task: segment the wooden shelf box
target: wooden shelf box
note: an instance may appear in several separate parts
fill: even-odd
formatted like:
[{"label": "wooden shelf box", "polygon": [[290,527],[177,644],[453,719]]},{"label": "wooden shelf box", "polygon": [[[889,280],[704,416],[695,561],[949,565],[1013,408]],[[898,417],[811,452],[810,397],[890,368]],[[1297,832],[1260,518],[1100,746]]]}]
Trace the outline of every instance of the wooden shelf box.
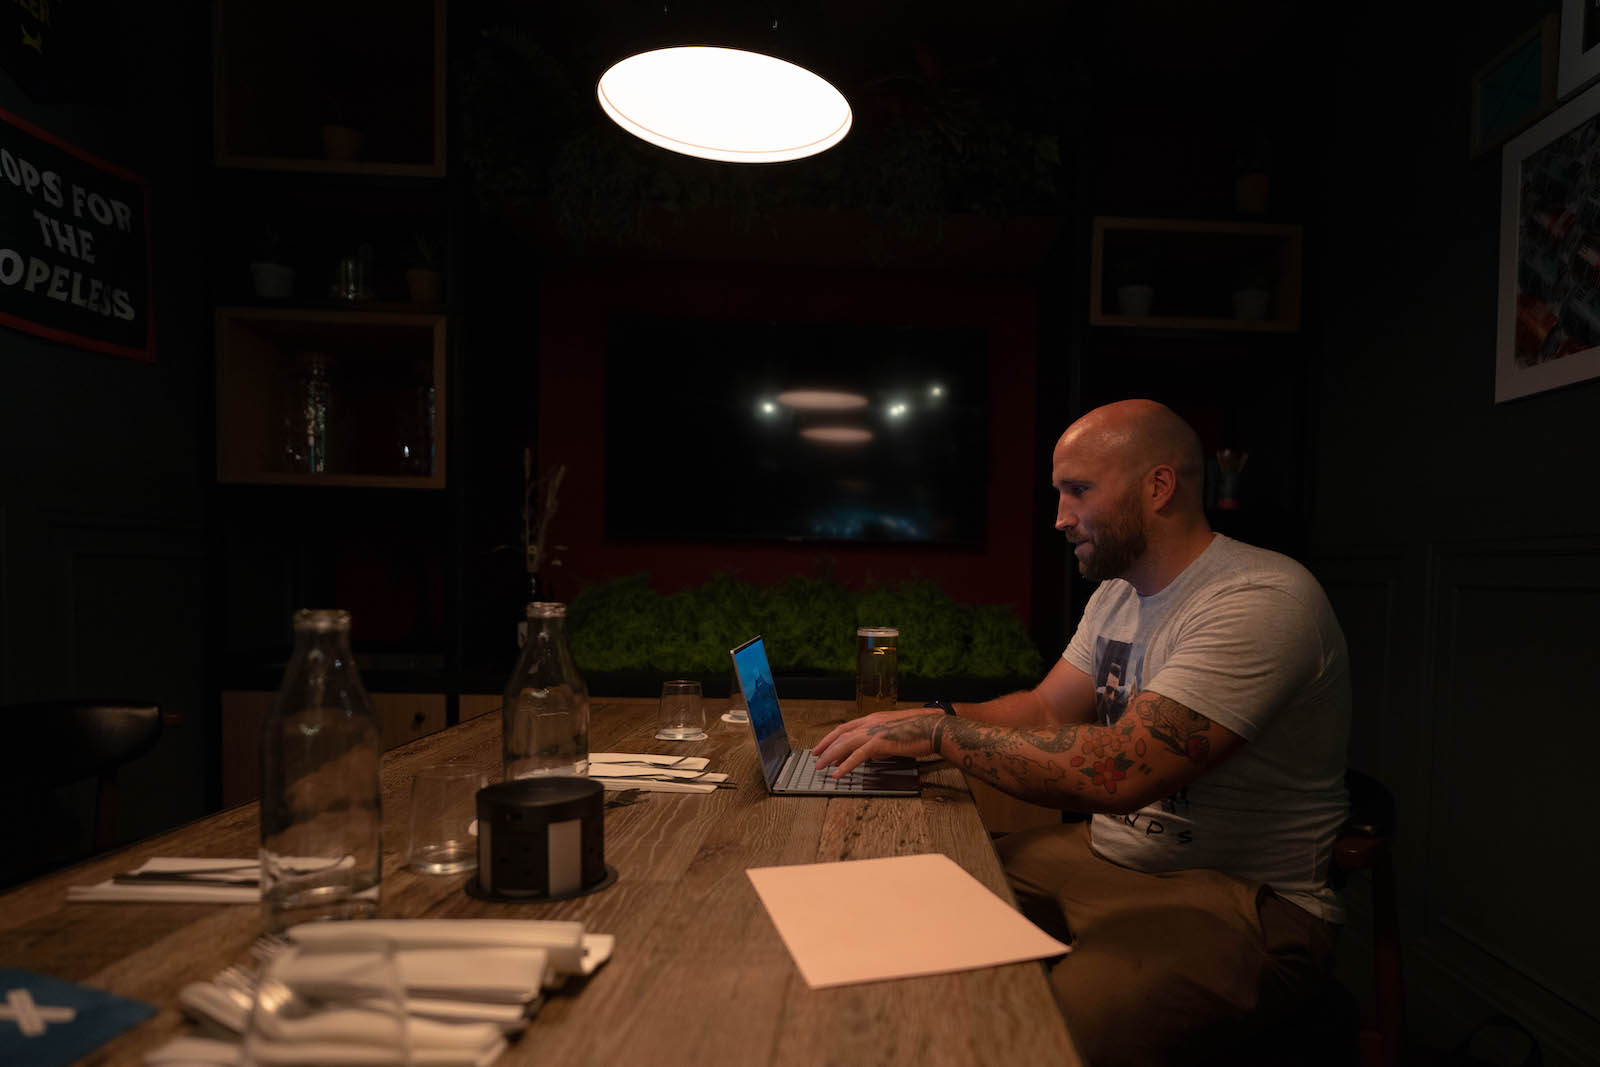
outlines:
[{"label": "wooden shelf box", "polygon": [[[246,0],[214,0],[213,50],[215,158],[218,166],[333,173],[438,176],[445,173],[445,17],[443,0],[395,0],[327,3],[314,0],[277,0],[271,4]],[[324,127],[341,126],[359,131],[359,146],[330,157]]]},{"label": "wooden shelf box", "polygon": [[[1095,217],[1092,235],[1089,322],[1096,326],[1271,332],[1291,332],[1299,329],[1302,231],[1300,226],[1249,222]],[[1148,314],[1126,314],[1119,306],[1117,290],[1125,285],[1149,285],[1155,290]],[[1235,303],[1236,291],[1264,288],[1268,295],[1264,316],[1241,316]]]},{"label": "wooden shelf box", "polygon": [[[217,477],[220,482],[290,485],[351,486],[440,489],[445,486],[445,317],[436,314],[231,307],[217,311]],[[327,385],[323,470],[315,473],[294,458],[300,394],[312,360],[319,364]]]}]

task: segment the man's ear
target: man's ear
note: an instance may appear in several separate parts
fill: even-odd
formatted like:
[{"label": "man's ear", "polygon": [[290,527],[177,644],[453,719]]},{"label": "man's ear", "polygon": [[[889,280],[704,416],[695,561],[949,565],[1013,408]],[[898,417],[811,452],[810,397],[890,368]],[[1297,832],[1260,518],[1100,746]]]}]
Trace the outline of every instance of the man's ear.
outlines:
[{"label": "man's ear", "polygon": [[1164,509],[1173,499],[1177,491],[1177,476],[1175,471],[1170,465],[1162,464],[1155,467],[1149,474],[1150,483],[1148,489],[1153,507],[1158,512]]}]

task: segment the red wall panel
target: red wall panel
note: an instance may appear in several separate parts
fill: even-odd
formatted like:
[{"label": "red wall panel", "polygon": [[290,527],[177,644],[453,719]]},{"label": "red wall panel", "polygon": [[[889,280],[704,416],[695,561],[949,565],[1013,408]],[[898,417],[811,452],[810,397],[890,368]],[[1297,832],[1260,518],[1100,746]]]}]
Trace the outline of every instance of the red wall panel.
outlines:
[{"label": "red wall panel", "polygon": [[[666,592],[701,583],[721,571],[763,585],[825,567],[846,586],[916,577],[933,579],[958,601],[1009,604],[1028,622],[1034,497],[1048,482],[1047,457],[1036,456],[1034,386],[1037,355],[1035,290],[1028,280],[933,277],[697,268],[688,270],[575,268],[543,278],[540,299],[538,448],[541,467],[568,466],[550,542],[566,545],[562,566],[547,575],[553,597],[570,598],[582,584],[648,571],[655,589]],[[876,323],[983,329],[988,333],[989,461],[986,543],[976,547],[953,547],[733,542],[700,543],[609,541],[604,530],[605,478],[676,478],[687,494],[707,497],[726,490],[709,456],[707,469],[691,472],[654,470],[647,455],[630,460],[625,470],[605,470],[605,350],[609,318],[619,312],[718,320],[765,319],[783,322]]]}]

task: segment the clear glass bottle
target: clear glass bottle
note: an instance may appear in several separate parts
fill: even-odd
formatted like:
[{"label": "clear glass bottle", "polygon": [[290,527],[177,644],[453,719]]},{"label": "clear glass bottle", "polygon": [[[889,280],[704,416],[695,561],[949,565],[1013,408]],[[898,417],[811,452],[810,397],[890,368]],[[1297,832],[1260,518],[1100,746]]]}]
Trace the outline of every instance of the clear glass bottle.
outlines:
[{"label": "clear glass bottle", "polygon": [[378,911],[381,863],[380,727],[351,654],[349,612],[334,610],[302,610],[293,617],[294,647],[279,693],[262,727],[261,876],[264,933],[275,933],[297,923],[321,919],[372,918]]},{"label": "clear glass bottle", "polygon": [[589,701],[586,688],[571,656],[565,632],[565,604],[535,601],[527,606],[527,637],[503,696],[503,757],[505,780],[540,775],[586,775],[588,770]]}]

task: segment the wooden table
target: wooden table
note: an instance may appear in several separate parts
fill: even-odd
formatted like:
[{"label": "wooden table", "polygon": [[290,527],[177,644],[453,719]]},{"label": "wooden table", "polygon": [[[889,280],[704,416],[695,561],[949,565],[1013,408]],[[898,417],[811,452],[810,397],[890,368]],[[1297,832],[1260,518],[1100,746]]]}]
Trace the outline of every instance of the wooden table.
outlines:
[{"label": "wooden table", "polygon": [[[398,748],[384,757],[383,915],[390,917],[516,917],[578,920],[618,937],[614,958],[580,989],[552,997],[500,1064],[780,1064],[1079,1063],[1040,964],[1033,962],[954,974],[817,990],[807,988],[744,872],[751,867],[942,851],[1007,901],[1012,898],[959,771],[943,763],[925,770],[923,798],[769,798],[761,785],[749,728],[714,719],[703,743],[677,745],[653,740],[654,700],[606,700],[592,707],[592,750],[705,755],[740,786],[707,794],[645,793],[646,801],[606,811],[606,858],[621,874],[617,885],[590,896],[560,903],[498,904],[475,901],[461,890],[467,876],[420,876],[402,868],[412,773],[421,766],[450,761],[500,770],[500,716],[491,714]],[[100,881],[154,856],[253,856],[259,841],[258,806],[252,802],[24,886],[0,897],[0,964],[43,972],[156,1004],[160,1014],[101,1049],[88,1063],[137,1063],[145,1052],[188,1028],[175,1004],[178,989],[246,956],[260,924],[256,906],[66,903],[66,886]],[[792,739],[811,744],[853,708],[845,702],[797,701],[785,705]]]}]

